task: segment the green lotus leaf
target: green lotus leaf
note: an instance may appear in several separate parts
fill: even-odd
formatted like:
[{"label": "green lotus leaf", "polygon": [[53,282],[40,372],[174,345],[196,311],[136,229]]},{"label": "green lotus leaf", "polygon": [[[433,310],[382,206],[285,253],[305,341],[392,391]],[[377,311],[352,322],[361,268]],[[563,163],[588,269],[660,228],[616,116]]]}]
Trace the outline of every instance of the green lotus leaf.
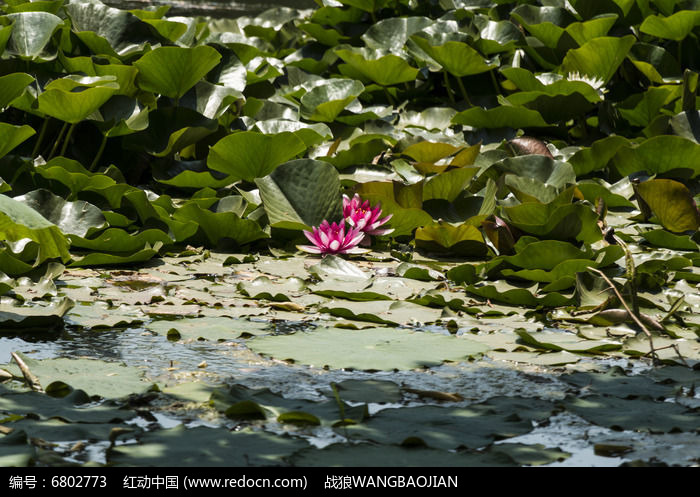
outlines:
[{"label": "green lotus leaf", "polygon": [[56,57],[56,53],[47,53],[46,50],[56,29],[63,23],[62,18],[47,12],[21,12],[13,14],[8,14],[7,18],[13,22],[11,34],[5,48],[5,53],[19,57],[26,60],[45,61],[52,60]]},{"label": "green lotus leaf", "polygon": [[631,49],[628,54],[628,58],[639,71],[652,82],[658,84],[664,84],[666,79],[680,79],[682,72],[678,60],[665,49],[661,46],[645,43],[636,43]]},{"label": "green lotus leaf", "polygon": [[432,252],[448,252],[458,255],[474,257],[482,256],[486,254],[488,250],[481,233],[478,228],[470,224],[465,223],[456,227],[448,223],[438,222],[417,229],[415,237],[417,247]]},{"label": "green lotus leaf", "polygon": [[[52,383],[60,381],[71,386],[72,393],[65,400],[72,399],[76,400],[83,397],[83,402],[74,402],[79,405],[90,402],[90,398],[85,394],[98,395],[105,398],[117,398],[148,390],[153,385],[144,379],[143,372],[120,363],[103,361],[92,359],[72,359],[66,358],[44,359],[39,360],[24,356],[23,360],[45,388]],[[134,416],[128,410],[120,414],[119,410],[103,405],[90,414],[91,408],[85,405],[83,409],[75,409],[72,415],[66,412],[61,416],[64,420],[71,419],[75,421],[90,422],[108,422],[115,418],[124,418]],[[59,400],[44,395],[46,404],[59,403]],[[37,414],[43,414],[49,417],[49,413],[39,411]],[[81,417],[81,410],[85,413]],[[13,370],[17,369],[12,365]]]},{"label": "green lotus leaf", "polygon": [[657,229],[646,231],[641,233],[641,236],[650,243],[656,246],[675,250],[694,251],[698,250],[698,245],[690,236],[684,235],[677,235],[663,229]]},{"label": "green lotus leaf", "polygon": [[[348,168],[365,164],[370,165],[373,159],[389,148],[385,138],[378,138],[367,141],[360,140],[352,143],[348,149],[338,151],[334,156],[319,157],[319,159],[333,164],[338,170],[343,171]],[[358,177],[353,174],[353,179]]]},{"label": "green lotus leaf", "polygon": [[314,146],[326,140],[333,138],[332,132],[328,126],[322,123],[315,123],[311,124],[293,120],[279,119],[270,119],[262,121],[256,121],[255,126],[261,133],[273,135],[284,132],[291,132],[298,136],[304,143],[308,147]]},{"label": "green lotus leaf", "polygon": [[418,35],[413,35],[410,39],[436,62],[447,72],[457,77],[463,77],[483,73],[497,67],[497,63],[485,60],[477,51],[465,43],[457,41],[450,41],[438,46],[433,46],[429,40]]},{"label": "green lotus leaf", "polygon": [[[558,48],[562,36],[565,32],[564,28],[576,20],[571,12],[561,7],[548,6],[538,7],[531,5],[521,5],[511,11],[511,16],[521,24],[534,36],[542,42],[546,46],[550,48]],[[571,48],[570,45],[562,48]]]},{"label": "green lotus leaf", "polygon": [[132,265],[148,261],[157,255],[162,246],[162,242],[157,241],[153,246],[147,243],[142,248],[131,253],[110,253],[92,252],[84,256],[73,256],[73,262],[69,263],[69,267],[79,267],[125,265]]},{"label": "green lotus leaf", "polygon": [[198,224],[201,237],[213,245],[230,240],[239,246],[247,244],[257,240],[269,237],[261,228],[257,222],[249,219],[242,219],[236,214],[232,212],[213,212],[202,207],[192,200],[186,203],[173,214],[173,219],[183,222],[192,221]]},{"label": "green lotus leaf", "polygon": [[320,25],[315,23],[301,23],[297,27],[304,31],[324,45],[331,47],[335,47],[342,42],[345,42],[348,38],[336,30],[331,28],[327,29]]},{"label": "green lotus leaf", "polygon": [[0,157],[3,157],[14,149],[20,144],[36,133],[34,129],[27,125],[16,126],[2,122],[0,122]]},{"label": "green lotus leaf", "polygon": [[149,121],[148,119],[149,111],[135,99],[120,95],[115,94],[97,111],[90,116],[96,119],[95,124],[105,137],[113,137],[122,136],[145,130],[148,126]]},{"label": "green lotus leaf", "polygon": [[341,4],[349,6],[354,7],[361,10],[366,12],[373,13],[378,11],[386,6],[389,2],[389,0],[339,0]]},{"label": "green lotus leaf", "polygon": [[368,182],[357,185],[355,191],[364,199],[370,201],[371,205],[381,204],[383,215],[392,215],[390,224],[394,231],[391,235],[395,237],[412,234],[416,228],[430,224],[433,222],[432,216],[422,209],[416,208],[406,208],[401,206],[396,199],[393,184],[389,182]]},{"label": "green lotus leaf", "polygon": [[674,99],[673,96],[674,92],[668,88],[649,88],[645,93],[633,95],[626,99],[617,106],[617,110],[622,116],[626,120],[633,126],[645,127],[649,125],[653,119],[657,117],[661,108]]},{"label": "green lotus leaf", "polygon": [[67,311],[73,307],[74,301],[64,297],[48,306],[38,306],[26,307],[4,304],[0,304],[0,328],[5,332],[15,333],[36,332],[45,332],[63,328],[63,318]]},{"label": "green lotus leaf", "polygon": [[594,171],[604,169],[608,163],[622,147],[629,145],[629,140],[621,136],[610,136],[596,141],[589,147],[582,148],[569,158],[568,162],[573,166],[577,176],[582,176]]},{"label": "green lotus leaf", "polygon": [[103,252],[119,252],[123,253],[140,251],[147,244],[154,246],[158,241],[164,246],[172,245],[172,240],[164,231],[153,229],[149,229],[136,233],[129,233],[121,229],[115,228],[109,228],[95,238],[87,239],[79,235],[73,235],[69,237],[71,242],[72,247]]},{"label": "green lotus leaf", "polygon": [[635,41],[634,36],[630,35],[619,38],[613,37],[599,37],[588,42],[580,48],[569,51],[565,57],[560,69],[565,73],[578,73],[593,78],[597,78],[606,83],[610,81],[617,70],[624,60]]},{"label": "green lotus leaf", "polygon": [[372,25],[362,36],[366,46],[373,49],[383,49],[398,55],[402,53],[405,44],[409,37],[415,33],[421,31],[435,22],[427,17],[412,16],[414,17],[395,17],[384,19]]},{"label": "green lotus leaf", "polygon": [[579,181],[577,185],[578,190],[583,194],[584,198],[592,204],[596,205],[598,199],[602,199],[605,203],[607,207],[614,208],[620,207],[627,208],[635,208],[635,204],[626,197],[615,192],[616,188],[608,184],[602,179],[595,179]]},{"label": "green lotus leaf", "polygon": [[560,240],[571,240],[575,239],[587,243],[592,243],[602,238],[601,231],[597,224],[598,215],[590,206],[579,203],[561,205],[556,203],[544,204],[537,202],[529,202],[510,207],[504,207],[503,211],[507,221],[518,229],[539,237]]},{"label": "green lotus leaf", "polygon": [[479,172],[479,168],[473,167],[461,167],[456,169],[452,169],[442,173],[435,175],[425,182],[422,193],[422,202],[432,199],[444,199],[452,203],[465,190],[470,183],[473,177]]},{"label": "green lotus leaf", "polygon": [[595,38],[606,36],[617,20],[619,15],[614,14],[604,14],[583,22],[574,22],[568,25],[565,29],[568,34],[574,39],[579,46],[582,46],[589,41]]},{"label": "green lotus leaf", "polygon": [[[39,165],[35,169],[37,173],[47,180],[54,180],[60,183],[69,189],[73,197],[83,191],[99,191],[117,185],[117,182],[111,177],[101,173],[94,173],[90,172],[78,162],[64,157],[56,157],[45,164]],[[120,198],[125,190],[133,188],[127,185],[121,185],[122,190],[119,194]],[[110,206],[119,205],[121,204],[110,202]]]},{"label": "green lotus leaf", "polygon": [[[299,159],[282,164],[272,174],[255,180],[259,189],[265,211],[272,226],[294,229],[308,229],[312,226],[319,226],[323,220],[335,221],[342,217],[342,204],[340,194],[340,181],[336,169],[328,163],[307,159]],[[309,195],[309,188],[313,188],[313,195]]]},{"label": "green lotus leaf", "polygon": [[668,173],[674,170],[687,170],[693,178],[700,173],[700,163],[697,159],[700,153],[700,145],[682,137],[667,135],[652,137],[638,145],[630,145],[619,148],[612,160],[612,165],[622,177],[642,171],[652,174]]},{"label": "green lotus leaf", "polygon": [[38,244],[38,252],[36,258],[37,265],[48,259],[57,258],[65,262],[70,258],[68,251],[68,241],[58,228],[36,211],[24,203],[10,198],[4,195],[0,195],[0,238],[9,242],[16,242],[25,238],[29,238]]},{"label": "green lotus leaf", "polygon": [[45,87],[45,91],[38,95],[38,108],[40,112],[72,124],[76,124],[85,119],[96,111],[112,97],[119,88],[113,76],[100,77],[90,77],[76,78],[71,76],[54,80]]},{"label": "green lotus leaf", "polygon": [[433,163],[448,156],[452,155],[460,150],[460,148],[447,143],[438,143],[427,141],[421,141],[405,148],[401,153],[410,157],[419,162]]},{"label": "green lotus leaf", "polygon": [[383,370],[406,369],[438,365],[445,361],[460,361],[485,352],[487,347],[470,340],[425,332],[412,332],[407,330],[387,328],[377,328],[358,330],[346,330],[334,328],[316,328],[313,332],[263,337],[258,337],[248,341],[246,345],[256,353],[282,359],[291,359],[299,363],[311,365],[318,367],[328,366],[335,369]]},{"label": "green lotus leaf", "polygon": [[364,92],[364,85],[359,81],[351,79],[331,79],[325,83],[315,87],[302,96],[300,100],[302,116],[313,121],[317,121],[332,122],[352,102],[360,95]]},{"label": "green lotus leaf", "polygon": [[304,152],[306,148],[304,142],[293,133],[289,132],[268,135],[251,131],[245,131],[232,134],[220,140],[210,149],[207,164],[211,169],[223,172],[231,176],[235,180],[241,179],[251,182],[258,178],[262,178],[270,174],[282,163]]},{"label": "green lotus leaf", "polygon": [[546,127],[550,125],[543,118],[539,112],[521,107],[505,106],[501,106],[485,110],[479,107],[474,107],[458,113],[452,119],[452,123],[471,126],[475,128],[504,128],[506,127],[515,128]]},{"label": "green lotus leaf", "polygon": [[503,257],[504,260],[518,267],[526,269],[538,269],[551,270],[562,262],[573,259],[590,259],[593,253],[589,250],[581,250],[572,244],[564,241],[549,240],[535,241],[524,246],[520,243],[515,244],[516,255]]},{"label": "green lotus leaf", "polygon": [[184,107],[161,107],[150,112],[147,117],[149,122],[148,126],[145,130],[131,134],[123,140],[124,147],[130,149],[144,151],[157,157],[167,157],[185,148],[198,142],[216,131],[219,123],[215,120],[207,118],[198,112]]},{"label": "green lotus leaf", "polygon": [[518,270],[502,269],[501,274],[506,277],[513,277],[536,282],[554,284],[543,287],[543,291],[560,291],[574,286],[576,281],[575,275],[580,272],[584,272],[590,267],[595,265],[589,260],[568,260],[560,263],[554,267],[551,271],[547,271],[540,269],[528,269]]},{"label": "green lotus leaf", "polygon": [[689,230],[697,230],[700,226],[700,214],[689,190],[684,184],[670,179],[652,179],[639,184],[635,189],[637,193],[654,213],[664,227],[670,231],[679,233]]},{"label": "green lotus leaf", "polygon": [[565,162],[560,161],[538,154],[533,154],[503,159],[492,166],[505,173],[510,173],[523,178],[532,178],[544,184],[560,188],[567,186],[576,182],[576,175],[571,165]]},{"label": "green lotus leaf", "polygon": [[[67,57],[63,55],[59,57],[64,66],[67,71],[73,73],[83,73],[88,76],[113,76],[116,78],[115,82],[120,86],[115,94],[131,97],[135,97],[139,90],[135,83],[136,76],[138,71],[134,66],[116,63],[101,63],[105,59],[94,57]],[[119,60],[117,58],[106,58],[111,62],[115,62]]]},{"label": "green lotus leaf", "polygon": [[243,99],[242,94],[235,89],[220,85],[217,85],[201,80],[180,99],[179,105],[196,111],[205,117],[211,119],[218,119],[236,102]]},{"label": "green lotus leaf", "polygon": [[14,1],[10,0],[3,9],[8,13],[29,12],[48,12],[57,15],[64,3],[64,0],[41,0],[33,2],[23,1]]},{"label": "green lotus leaf", "polygon": [[516,332],[523,343],[536,348],[557,351],[565,350],[573,353],[594,354],[602,354],[606,352],[620,350],[622,347],[622,344],[601,340],[602,341],[581,339],[576,336],[569,333],[558,333],[540,332],[531,334],[523,329],[517,329]]},{"label": "green lotus leaf", "polygon": [[[517,67],[500,68],[500,72],[505,76],[516,86],[523,91],[509,96],[507,100],[515,105],[524,105],[543,96],[565,98],[563,97],[575,98],[584,97],[589,103],[598,103],[601,99],[596,88],[585,82],[574,79],[570,80],[551,73],[542,74],[539,78],[526,69]],[[584,106],[584,102],[577,102],[580,107]],[[547,81],[546,85],[541,79]]]},{"label": "green lotus leaf", "polygon": [[700,111],[696,110],[692,111],[686,111],[678,114],[669,121],[673,132],[677,135],[693,141],[698,144],[700,144]]},{"label": "green lotus leaf", "polygon": [[0,87],[4,89],[1,96],[0,94],[0,110],[6,107],[16,98],[20,96],[28,85],[34,81],[34,77],[29,75],[29,74],[16,72],[5,76],[0,77]]},{"label": "green lotus leaf", "polygon": [[439,130],[443,130],[449,127],[452,119],[457,112],[455,109],[447,107],[431,107],[419,112],[407,110],[400,114],[400,118],[399,125],[404,128],[413,127],[423,128],[429,131]]},{"label": "green lotus leaf", "polygon": [[565,402],[566,409],[596,425],[617,430],[627,430],[639,433],[647,432],[660,433],[673,433],[693,430],[695,419],[694,413],[684,406],[673,404],[669,406],[664,402],[656,402],[646,395],[622,399],[615,396],[601,395],[591,395],[584,398],[578,398],[568,397]]},{"label": "green lotus leaf", "polygon": [[0,29],[0,55],[2,55],[5,49],[7,42],[10,38],[13,27],[11,23],[10,25],[4,26]]},{"label": "green lotus leaf", "polygon": [[418,74],[419,70],[413,67],[404,59],[394,54],[388,54],[383,50],[366,49],[336,49],[335,53],[347,64],[339,66],[339,70],[345,75],[351,77],[360,77],[365,80],[374,82],[382,86],[388,86],[415,80]]},{"label": "green lotus leaf", "polygon": [[639,28],[641,32],[660,38],[681,41],[685,39],[693,30],[696,26],[700,26],[700,12],[691,10],[681,10],[667,17],[656,15],[646,17]]},{"label": "green lotus leaf", "polygon": [[[510,397],[493,397],[482,403],[473,403],[465,407],[427,405],[395,409],[384,409],[373,415],[365,422],[339,428],[339,432],[347,433],[355,440],[370,440],[379,446],[395,447],[419,441],[425,446],[443,450],[451,450],[460,447],[476,448],[487,447],[495,451],[502,444],[492,444],[496,440],[503,440],[515,436],[529,434],[533,429],[533,424],[538,420],[548,419],[556,409],[554,404],[548,401],[508,396]],[[483,461],[487,465],[513,465],[512,459],[503,456],[499,459],[492,453],[489,459],[480,460],[476,465]],[[424,446],[409,450],[427,450]],[[459,455],[472,453],[469,451],[460,451]]]},{"label": "green lotus leaf", "polygon": [[124,466],[143,465],[190,467],[206,460],[208,465],[224,467],[250,465],[265,466],[270,465],[297,452],[308,444],[304,441],[261,431],[242,430],[234,432],[223,429],[213,429],[206,427],[185,428],[182,424],[176,427],[147,433],[142,436],[139,444],[121,445],[110,456],[110,463]]},{"label": "green lotus leaf", "polygon": [[73,32],[94,54],[104,54],[119,57],[124,57],[143,50],[146,44],[155,44],[161,42],[153,33],[151,27],[129,12],[107,6],[98,2],[72,2],[64,7],[70,19]]},{"label": "green lotus leaf", "polygon": [[594,108],[594,104],[581,94],[577,92],[566,95],[558,95],[552,96],[539,92],[519,92],[507,97],[508,102],[515,106],[522,106],[537,111],[548,123],[555,123],[568,120],[586,114]]},{"label": "green lotus leaf", "polygon": [[161,37],[171,42],[175,42],[181,38],[188,30],[188,25],[184,23],[175,21],[171,19],[142,19],[143,22],[153,27]]},{"label": "green lotus leaf", "polygon": [[84,201],[69,202],[46,189],[38,189],[13,199],[24,203],[38,212],[49,221],[57,226],[64,234],[71,235],[86,236],[86,234],[106,227],[106,221],[100,209]]},{"label": "green lotus leaf", "polygon": [[204,160],[197,161],[168,161],[158,165],[154,163],[153,170],[153,175],[155,180],[161,183],[181,188],[195,189],[199,190],[203,188],[221,188],[236,182],[230,176],[208,169]]},{"label": "green lotus leaf", "polygon": [[341,281],[355,280],[366,281],[370,279],[370,275],[355,264],[345,260],[338,256],[332,255],[328,255],[322,259],[319,263],[309,268],[309,272],[324,281],[343,280]]},{"label": "green lotus leaf", "polygon": [[500,21],[487,20],[483,18],[479,18],[475,24],[479,31],[479,38],[474,45],[483,53],[488,55],[513,49],[515,45],[525,42],[523,34],[514,23],[506,20]]},{"label": "green lotus leaf", "polygon": [[221,56],[214,48],[207,46],[198,46],[193,48],[173,47],[159,47],[147,53],[132,64],[140,70],[136,81],[141,89],[150,91],[176,99],[181,97],[219,63]]}]

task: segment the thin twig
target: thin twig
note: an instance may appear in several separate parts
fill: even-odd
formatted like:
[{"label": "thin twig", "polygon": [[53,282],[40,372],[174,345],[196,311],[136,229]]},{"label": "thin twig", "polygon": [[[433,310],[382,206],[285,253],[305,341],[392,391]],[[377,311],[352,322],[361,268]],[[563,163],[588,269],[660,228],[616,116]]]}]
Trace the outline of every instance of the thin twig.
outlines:
[{"label": "thin twig", "polygon": [[38,378],[31,372],[26,364],[21,358],[21,357],[14,352],[12,352],[11,355],[14,360],[17,364],[25,379],[31,389],[38,392],[45,393],[40,383]]},{"label": "thin twig", "polygon": [[650,353],[652,354],[652,358],[655,364],[658,362],[658,358],[653,343],[652,335],[635,313],[633,313],[611,280],[601,271],[595,268],[588,267],[588,269],[596,273],[604,279],[615,293],[623,306],[626,310],[632,319],[642,330],[648,338],[650,345]]}]

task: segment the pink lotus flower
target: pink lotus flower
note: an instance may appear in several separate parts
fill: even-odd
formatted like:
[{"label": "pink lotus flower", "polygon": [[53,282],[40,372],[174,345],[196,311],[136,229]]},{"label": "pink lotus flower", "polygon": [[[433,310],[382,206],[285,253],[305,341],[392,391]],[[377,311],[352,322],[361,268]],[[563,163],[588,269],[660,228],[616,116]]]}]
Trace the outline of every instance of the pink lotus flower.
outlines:
[{"label": "pink lotus flower", "polygon": [[343,195],[343,216],[348,223],[365,234],[378,236],[388,234],[394,231],[393,229],[377,229],[391,219],[392,214],[380,219],[382,211],[381,204],[377,204],[373,209],[368,200],[362,201],[359,195],[355,194],[351,200],[347,195]]},{"label": "pink lotus flower", "polygon": [[312,227],[313,232],[303,231],[304,235],[314,244],[313,246],[305,245],[300,245],[296,247],[305,252],[317,254],[346,254],[365,253],[369,251],[356,247],[364,239],[364,234],[357,228],[351,228],[346,233],[345,226],[345,222],[335,223],[330,224],[325,219],[318,228]]}]

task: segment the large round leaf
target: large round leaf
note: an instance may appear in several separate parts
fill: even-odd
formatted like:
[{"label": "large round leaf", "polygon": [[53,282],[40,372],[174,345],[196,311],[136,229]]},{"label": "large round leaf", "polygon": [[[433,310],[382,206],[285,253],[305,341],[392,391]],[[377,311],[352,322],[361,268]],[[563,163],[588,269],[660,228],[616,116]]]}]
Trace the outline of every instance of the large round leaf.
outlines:
[{"label": "large round leaf", "polygon": [[207,46],[198,46],[193,48],[171,47],[160,47],[142,56],[134,65],[139,69],[138,84],[142,89],[178,99],[182,96],[219,63],[221,56],[214,48]]},{"label": "large round leaf", "polygon": [[208,168],[231,175],[234,181],[240,179],[251,182],[258,178],[264,177],[273,172],[278,165],[300,154],[306,150],[306,144],[292,132],[284,132],[276,134],[266,134],[250,131],[246,131],[232,134],[220,140],[210,150],[207,162]]},{"label": "large round leaf", "polygon": [[472,257],[482,256],[486,254],[487,248],[482,235],[478,228],[472,225],[465,223],[459,226],[454,226],[448,223],[440,222],[416,229],[416,247],[424,249],[433,252],[451,253],[456,255]]},{"label": "large round leaf", "polygon": [[0,95],[0,110],[4,109],[10,102],[21,95],[24,90],[30,83],[34,81],[34,77],[24,73],[13,73],[8,75],[0,77],[0,88],[2,88],[2,92]]},{"label": "large round leaf", "polygon": [[99,229],[106,226],[106,221],[100,209],[93,205],[82,200],[71,202],[45,189],[38,189],[13,199],[24,203],[41,214],[48,220],[58,226],[63,233],[76,235],[83,237],[92,230]]},{"label": "large round leaf", "polygon": [[621,147],[613,158],[613,165],[621,176],[626,176],[638,172],[645,171],[650,174],[658,174],[665,173],[675,170],[690,170],[693,177],[700,174],[700,145],[683,137],[668,135],[661,135],[649,139],[637,146],[631,145]]},{"label": "large round leaf", "polygon": [[328,163],[309,159],[301,159],[288,162],[280,166],[270,175],[256,180],[264,206],[271,225],[288,228],[306,228],[319,225],[325,219],[332,221],[339,219],[343,213],[340,192],[340,180],[336,169]]},{"label": "large round leaf", "polygon": [[23,59],[41,61],[54,59],[56,54],[46,54],[45,50],[50,41],[53,34],[57,27],[63,22],[60,17],[47,12],[20,12],[22,13],[9,14],[7,17],[14,22],[11,35],[5,48],[6,53],[17,56]]},{"label": "large round leaf", "polygon": [[8,153],[31,136],[35,134],[35,130],[28,125],[14,126],[0,121],[0,157],[2,157]]},{"label": "large round leaf", "polygon": [[15,200],[4,195],[0,195],[0,239],[14,242],[27,238],[39,244],[39,251],[36,263],[42,263],[45,259],[58,258],[66,262],[70,257],[68,250],[68,241],[58,228],[36,211],[22,202]]},{"label": "large round leaf", "polygon": [[569,51],[564,59],[561,67],[564,72],[571,73],[577,73],[599,79],[606,83],[611,79],[624,60],[628,52],[636,40],[634,36],[630,35],[619,38],[613,37],[601,37],[593,39],[580,48]]},{"label": "large round leaf", "polygon": [[695,27],[700,25],[700,11],[688,10],[682,10],[670,16],[664,17],[659,15],[646,17],[641,25],[639,29],[644,33],[661,38],[679,41],[683,40]]},{"label": "large round leaf", "polygon": [[679,233],[689,230],[697,230],[700,226],[700,214],[691,194],[687,187],[681,183],[667,179],[654,179],[642,183],[636,186],[635,191],[655,214],[663,226],[670,231]]},{"label": "large round leaf", "polygon": [[[352,77],[356,75],[383,86],[388,86],[415,80],[419,70],[413,67],[405,60],[397,55],[391,54],[381,55],[385,52],[379,51],[373,52],[370,50],[356,51],[344,49],[334,51],[347,65],[340,65],[339,68],[342,73]],[[345,71],[346,67],[351,70]]]},{"label": "large round leaf", "polygon": [[119,88],[118,84],[114,82],[114,76],[103,77],[69,77],[57,79],[46,85],[45,91],[38,96],[39,110],[45,114],[72,124],[78,123],[100,108]]},{"label": "large round leaf", "polygon": [[430,41],[417,35],[410,37],[418,46],[441,66],[444,70],[457,77],[461,77],[483,73],[497,67],[497,64],[487,61],[474,49],[465,43],[457,41],[450,41],[438,46],[433,46]]},{"label": "large round leaf", "polygon": [[310,120],[317,121],[331,122],[354,100],[364,91],[364,85],[359,81],[351,79],[332,79],[326,83],[315,87],[302,96],[300,100],[301,106],[301,112],[304,117]]},{"label": "large round leaf", "polygon": [[99,2],[72,2],[64,7],[70,19],[73,30],[79,39],[88,46],[93,53],[117,56],[124,56],[142,50],[148,42],[154,44],[160,41],[149,26],[131,13],[126,11],[110,7]]},{"label": "large round leaf", "polygon": [[395,17],[384,19],[370,27],[362,36],[363,40],[368,47],[375,49],[384,49],[396,54],[401,54],[405,43],[411,35],[426,28],[435,22],[427,17],[419,17]]}]

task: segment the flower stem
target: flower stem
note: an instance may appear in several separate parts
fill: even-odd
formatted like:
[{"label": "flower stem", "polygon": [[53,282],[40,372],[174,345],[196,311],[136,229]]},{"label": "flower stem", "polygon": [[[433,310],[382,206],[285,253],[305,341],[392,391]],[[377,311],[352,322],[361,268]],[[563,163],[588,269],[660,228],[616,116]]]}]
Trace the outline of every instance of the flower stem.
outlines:
[{"label": "flower stem", "polygon": [[100,145],[95,157],[92,162],[89,168],[89,171],[94,172],[95,169],[103,153],[107,140],[107,135],[103,135],[103,137]]},{"label": "flower stem", "polygon": [[460,91],[464,100],[469,106],[473,106],[467,94],[466,90],[460,77],[456,77]]},{"label": "flower stem", "polygon": [[49,116],[46,116],[43,123],[38,137],[32,152],[32,158],[36,158],[39,152],[42,143],[45,136],[48,125],[48,122],[50,118]]},{"label": "flower stem", "polygon": [[497,95],[500,95],[501,93],[500,87],[494,74],[495,70],[490,70],[492,71],[489,71],[494,88],[495,91]]},{"label": "flower stem", "polygon": [[49,159],[53,158],[60,142],[61,142],[63,136],[68,126],[68,122],[64,122],[64,123],[60,131],[58,136],[55,141],[48,158]]},{"label": "flower stem", "polygon": [[452,89],[449,82],[449,78],[447,73],[444,69],[443,71],[445,86],[446,90],[450,100],[453,105],[456,103]]},{"label": "flower stem", "polygon": [[397,106],[396,105],[395,101],[386,87],[382,87],[386,96],[388,100],[390,105],[393,107]]},{"label": "flower stem", "polygon": [[71,137],[74,130],[77,124],[78,123],[74,123],[72,124],[71,124],[67,134],[64,140],[63,145],[61,149],[60,155],[65,157],[65,153]]}]

